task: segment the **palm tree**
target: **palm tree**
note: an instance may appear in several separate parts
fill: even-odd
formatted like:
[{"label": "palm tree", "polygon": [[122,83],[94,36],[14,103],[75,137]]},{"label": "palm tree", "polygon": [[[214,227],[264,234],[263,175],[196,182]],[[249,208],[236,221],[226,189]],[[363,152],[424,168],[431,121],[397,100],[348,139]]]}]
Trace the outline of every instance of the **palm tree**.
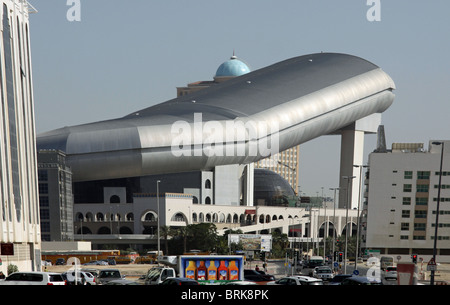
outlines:
[{"label": "palm tree", "polygon": [[169,254],[168,247],[168,238],[171,234],[171,228],[168,226],[161,226],[160,228],[160,232],[162,235],[165,241],[165,255],[167,255]]}]

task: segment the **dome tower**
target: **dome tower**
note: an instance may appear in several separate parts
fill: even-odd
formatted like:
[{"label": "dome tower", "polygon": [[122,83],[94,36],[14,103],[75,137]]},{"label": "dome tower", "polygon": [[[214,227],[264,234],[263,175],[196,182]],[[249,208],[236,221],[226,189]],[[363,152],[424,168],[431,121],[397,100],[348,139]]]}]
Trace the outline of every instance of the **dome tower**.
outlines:
[{"label": "dome tower", "polygon": [[230,59],[223,63],[219,66],[214,77],[214,81],[219,82],[221,82],[227,80],[231,78],[237,77],[250,72],[251,71],[247,64],[240,60],[233,54]]}]

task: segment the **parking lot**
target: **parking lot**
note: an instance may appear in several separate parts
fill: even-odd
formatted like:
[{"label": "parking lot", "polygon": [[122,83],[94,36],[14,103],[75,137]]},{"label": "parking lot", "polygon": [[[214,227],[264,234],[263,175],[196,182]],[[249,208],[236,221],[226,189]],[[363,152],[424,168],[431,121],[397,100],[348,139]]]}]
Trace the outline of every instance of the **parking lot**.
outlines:
[{"label": "parking lot", "polygon": [[[97,270],[112,268],[119,269],[123,275],[125,275],[127,279],[137,281],[141,276],[146,274],[149,269],[157,265],[153,264],[119,264],[114,266],[99,266],[97,265],[81,266],[81,269],[90,268],[99,269]],[[289,265],[284,262],[284,260],[274,260],[269,262],[267,268],[267,273],[273,275],[278,279],[296,273],[289,269]],[[435,274],[435,282],[450,282],[450,264],[440,264]],[[419,281],[426,284],[430,279],[430,273],[427,269],[426,264],[419,264],[417,266],[419,273]],[[65,265],[60,265],[58,266],[48,266],[46,271],[62,273],[74,267]],[[366,275],[368,268],[365,263],[359,263],[358,268],[361,276]],[[257,265],[262,266],[262,262],[254,261],[250,264],[246,264],[245,268],[252,269]],[[354,272],[353,271],[354,266],[352,262],[351,268],[348,269],[348,273]]]}]

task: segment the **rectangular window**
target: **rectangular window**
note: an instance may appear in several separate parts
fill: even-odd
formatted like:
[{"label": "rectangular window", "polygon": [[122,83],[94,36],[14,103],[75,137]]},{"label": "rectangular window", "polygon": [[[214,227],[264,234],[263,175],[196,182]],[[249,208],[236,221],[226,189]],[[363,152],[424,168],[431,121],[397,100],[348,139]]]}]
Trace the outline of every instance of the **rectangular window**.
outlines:
[{"label": "rectangular window", "polygon": [[414,226],[414,230],[417,231],[426,231],[426,224],[420,223],[415,223]]},{"label": "rectangular window", "polygon": [[401,230],[404,231],[409,231],[410,224],[408,223],[401,223]]},{"label": "rectangular window", "polygon": [[47,181],[48,179],[48,174],[47,170],[41,169],[39,169],[38,172],[38,180],[41,181]]},{"label": "rectangular window", "polygon": [[411,205],[411,197],[403,197],[402,204],[405,205]]},{"label": "rectangular window", "polygon": [[425,240],[425,236],[413,236],[413,240]]},{"label": "rectangular window", "polygon": [[420,193],[428,193],[429,189],[429,185],[425,184],[426,185],[422,184],[418,184],[416,187],[417,189],[416,191]]},{"label": "rectangular window", "polygon": [[48,194],[48,184],[46,183],[39,183],[39,187],[38,185],[39,190],[39,194]]},{"label": "rectangular window", "polygon": [[427,218],[427,211],[425,210],[415,210],[415,218]]},{"label": "rectangular window", "polygon": [[430,171],[418,171],[417,174],[417,179],[420,179],[429,180],[430,176]]},{"label": "rectangular window", "polygon": [[427,205],[428,203],[428,198],[424,198],[416,197],[416,205]]},{"label": "rectangular window", "polygon": [[410,184],[404,184],[403,187],[403,192],[411,192],[412,190],[412,185]]},{"label": "rectangular window", "polygon": [[40,207],[48,207],[49,205],[49,197],[47,196],[39,196],[39,203]]},{"label": "rectangular window", "polygon": [[404,174],[404,179],[412,179],[413,177],[413,172],[411,171],[405,171]]},{"label": "rectangular window", "polygon": [[402,210],[402,218],[410,218],[410,210]]}]

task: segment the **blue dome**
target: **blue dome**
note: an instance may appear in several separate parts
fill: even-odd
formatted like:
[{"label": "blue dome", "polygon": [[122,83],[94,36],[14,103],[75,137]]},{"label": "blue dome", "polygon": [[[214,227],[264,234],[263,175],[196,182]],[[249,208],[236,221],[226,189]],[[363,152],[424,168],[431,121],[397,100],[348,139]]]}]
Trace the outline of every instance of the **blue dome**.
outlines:
[{"label": "blue dome", "polygon": [[240,76],[249,72],[250,72],[250,70],[248,66],[243,62],[239,60],[238,60],[236,56],[232,56],[229,60],[221,64],[217,69],[215,77],[233,77]]}]

